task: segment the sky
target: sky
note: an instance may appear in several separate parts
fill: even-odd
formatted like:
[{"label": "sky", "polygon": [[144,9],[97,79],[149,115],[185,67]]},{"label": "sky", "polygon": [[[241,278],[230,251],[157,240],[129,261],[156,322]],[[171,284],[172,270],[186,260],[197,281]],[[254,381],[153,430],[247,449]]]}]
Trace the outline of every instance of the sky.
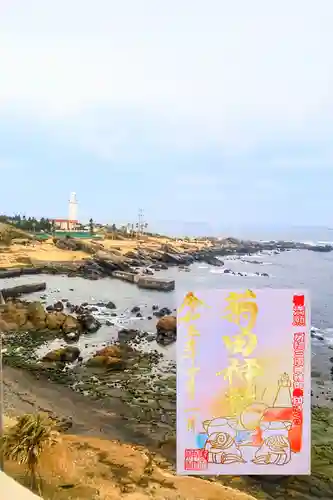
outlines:
[{"label": "sky", "polygon": [[42,0],[0,0],[0,213],[18,213],[36,216],[67,217],[69,193],[75,190],[79,203],[79,219],[119,224],[136,221],[139,207],[143,209],[147,223],[152,230],[205,234],[254,226],[267,227],[333,225],[333,61],[332,0],[294,0],[271,2],[264,0],[78,0],[50,2]]}]

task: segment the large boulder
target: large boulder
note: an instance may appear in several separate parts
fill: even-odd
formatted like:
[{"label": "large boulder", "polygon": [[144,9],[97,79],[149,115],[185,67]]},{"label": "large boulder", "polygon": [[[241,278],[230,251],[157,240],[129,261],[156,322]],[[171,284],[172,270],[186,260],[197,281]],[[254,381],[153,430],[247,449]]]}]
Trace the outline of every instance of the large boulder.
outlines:
[{"label": "large boulder", "polygon": [[[10,301],[5,304],[0,306],[0,331],[4,332],[9,331],[21,330],[26,331],[42,330],[47,329],[57,331],[63,331],[64,334],[71,334],[71,332],[78,332],[80,325],[79,321],[75,317],[56,311],[49,312],[45,311],[43,304],[39,302],[33,302],[29,303],[17,301]],[[93,332],[93,327],[96,328],[95,321],[90,322],[87,320],[86,328]]]},{"label": "large boulder", "polygon": [[20,308],[16,310],[15,314],[13,314],[13,321],[20,327],[24,326],[27,323],[28,319],[28,313],[27,309],[20,309]]},{"label": "large boulder", "polygon": [[27,323],[28,317],[28,313],[26,309],[17,309],[13,308],[6,312],[3,312],[1,316],[4,321],[8,323],[12,323],[16,325],[17,325],[18,328],[22,326]]},{"label": "large boulder", "polygon": [[45,322],[46,317],[46,313],[43,305],[39,302],[32,302],[27,305],[28,318],[31,322],[34,325],[38,323],[39,325],[41,322]]},{"label": "large boulder", "polygon": [[47,313],[46,320],[46,325],[48,329],[53,330],[61,330],[62,327],[66,320],[66,315],[62,313],[58,312],[50,312],[52,313]]},{"label": "large boulder", "polygon": [[164,346],[168,345],[176,341],[177,335],[177,320],[175,316],[163,316],[158,322],[156,326],[157,331],[156,342]]},{"label": "large boulder", "polygon": [[4,332],[3,333],[7,332],[11,332],[17,330],[18,330],[18,328],[17,324],[9,321],[6,321],[0,318],[0,332]]},{"label": "large boulder", "polygon": [[62,330],[64,333],[68,333],[77,331],[79,327],[79,323],[77,319],[74,317],[70,315],[67,315],[64,322],[62,325]]},{"label": "large boulder", "polygon": [[177,328],[177,320],[175,316],[169,316],[164,316],[159,319],[156,326],[157,332],[163,332],[172,331],[176,332]]},{"label": "large boulder", "polygon": [[0,314],[2,319],[5,323],[10,324],[16,325],[16,328],[20,328],[27,322],[28,318],[28,312],[26,307],[21,303],[8,302],[8,303],[2,306]]},{"label": "large boulder", "polygon": [[128,351],[124,347],[117,345],[111,345],[97,351],[94,356],[87,361],[87,366],[92,367],[96,367],[98,368],[102,367],[106,368],[110,370],[122,370],[126,368],[126,362],[124,354]]}]

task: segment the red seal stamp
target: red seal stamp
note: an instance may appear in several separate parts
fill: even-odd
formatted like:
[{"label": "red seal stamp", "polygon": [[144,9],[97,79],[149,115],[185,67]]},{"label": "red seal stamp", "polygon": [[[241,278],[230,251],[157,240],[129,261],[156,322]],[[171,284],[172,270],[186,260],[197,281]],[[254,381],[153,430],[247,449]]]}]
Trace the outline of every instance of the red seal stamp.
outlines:
[{"label": "red seal stamp", "polygon": [[207,470],[208,466],[208,451],[200,449],[185,449],[184,464],[184,469],[188,471],[198,471]]}]

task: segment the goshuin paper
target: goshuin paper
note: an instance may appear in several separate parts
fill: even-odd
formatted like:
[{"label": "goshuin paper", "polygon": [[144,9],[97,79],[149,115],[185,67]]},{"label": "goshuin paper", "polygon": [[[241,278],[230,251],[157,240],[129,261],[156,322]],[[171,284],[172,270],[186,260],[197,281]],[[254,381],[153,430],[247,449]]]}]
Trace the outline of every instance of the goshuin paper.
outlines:
[{"label": "goshuin paper", "polygon": [[181,301],[177,316],[177,474],[236,475],[279,475],[310,474],[311,445],[310,418],[311,400],[310,367],[311,362],[310,341],[310,305],[306,291],[263,289],[259,290],[222,290],[189,292]]}]

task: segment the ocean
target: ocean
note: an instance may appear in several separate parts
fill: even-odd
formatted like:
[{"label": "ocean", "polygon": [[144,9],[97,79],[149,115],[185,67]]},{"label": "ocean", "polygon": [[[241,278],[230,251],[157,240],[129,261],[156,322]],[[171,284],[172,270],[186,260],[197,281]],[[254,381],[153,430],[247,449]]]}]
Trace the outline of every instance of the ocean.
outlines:
[{"label": "ocean", "polygon": [[[183,297],[189,291],[224,288],[230,289],[259,288],[301,288],[309,290],[311,301],[312,336],[312,402],[316,404],[333,407],[332,372],[333,346],[333,252],[325,253],[303,250],[282,252],[278,254],[272,252],[238,258],[224,258],[225,267],[219,268],[199,263],[193,264],[189,273],[174,267],[155,275],[176,280],[176,291],[168,293],[141,289],[132,284],[118,280],[107,278],[95,281],[51,275],[27,276],[1,280],[1,288],[13,286],[29,282],[47,282],[47,289],[45,293],[36,293],[26,297],[29,300],[45,300],[48,305],[60,299],[67,299],[73,304],[80,304],[86,302],[97,307],[93,314],[101,321],[102,326],[96,334],[82,335],[77,344],[85,361],[99,348],[116,339],[120,328],[134,329],[155,334],[157,318],[152,315],[152,306],[167,307],[176,311],[178,297]],[[143,351],[155,349],[163,353],[165,362],[174,361],[176,356],[176,344],[165,347],[158,346],[153,339],[154,335],[144,335],[139,345]],[[285,235],[271,237],[267,235],[249,235],[248,238],[267,239],[280,239],[313,242],[333,242],[332,234],[328,235],[321,233],[318,238],[295,238]],[[63,338],[57,338],[41,348],[38,355],[42,356],[48,351],[65,345]],[[118,308],[113,311],[95,305],[99,302],[113,301]],[[135,306],[139,306],[143,317],[139,318],[130,311]],[[223,273],[225,268],[232,270],[234,274]],[[263,273],[267,276],[257,276]]]},{"label": "ocean", "polygon": [[[200,289],[211,289],[226,288],[230,289],[259,288],[303,288],[310,292],[314,338],[328,346],[333,345],[333,252],[327,253],[300,250],[283,252],[279,254],[269,253],[239,258],[223,258],[225,266],[221,269],[200,263],[192,264],[190,273],[173,267],[155,274],[159,277],[176,279],[176,291],[167,293],[139,289],[132,284],[107,278],[96,281],[89,281],[82,278],[73,278],[45,275],[21,277],[1,280],[1,287],[12,286],[28,282],[47,281],[47,303],[53,303],[57,300],[65,298],[75,305],[84,302],[92,303],[112,301],[117,305],[117,317],[110,317],[111,311],[101,308],[95,313],[104,324],[100,331],[92,337],[94,342],[106,341],[115,336],[117,328],[121,327],[155,331],[155,321],[146,319],[152,314],[152,304],[174,310],[177,306],[177,298],[184,295],[189,291],[200,291]],[[129,312],[134,305],[141,306],[143,318],[138,318]],[[225,267],[243,275],[224,274]],[[112,320],[115,327],[105,325],[105,320]],[[26,298],[39,298],[43,294],[38,293]],[[269,276],[259,276],[255,273],[265,273]],[[317,346],[314,341],[314,351]]]}]

